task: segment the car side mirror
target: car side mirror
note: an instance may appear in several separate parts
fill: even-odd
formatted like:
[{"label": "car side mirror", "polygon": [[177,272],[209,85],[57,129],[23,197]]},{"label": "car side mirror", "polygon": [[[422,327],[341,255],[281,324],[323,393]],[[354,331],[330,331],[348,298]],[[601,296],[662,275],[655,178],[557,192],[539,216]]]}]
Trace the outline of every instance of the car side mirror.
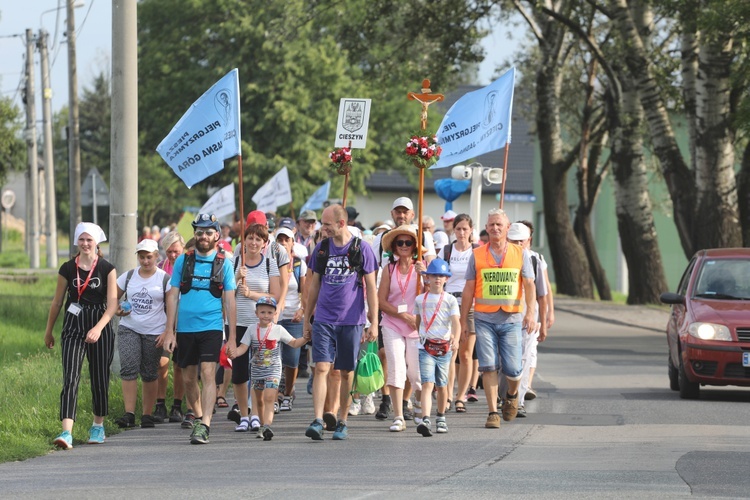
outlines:
[{"label": "car side mirror", "polygon": [[660,301],[665,304],[674,305],[685,305],[685,296],[675,293],[669,292],[665,292],[660,295]]}]

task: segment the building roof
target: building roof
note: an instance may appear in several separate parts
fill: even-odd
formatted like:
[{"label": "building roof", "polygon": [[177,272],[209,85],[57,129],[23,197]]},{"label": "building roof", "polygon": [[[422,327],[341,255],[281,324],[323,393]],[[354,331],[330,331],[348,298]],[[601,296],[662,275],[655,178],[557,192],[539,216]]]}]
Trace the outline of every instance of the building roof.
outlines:
[{"label": "building roof", "polygon": [[[519,111],[518,106],[514,106],[512,117],[512,143],[509,151],[506,193],[533,193],[534,151],[534,144],[533,137],[530,133],[530,126]],[[364,184],[369,191],[393,191],[395,186],[401,191],[410,183],[402,172],[384,170],[376,170]],[[465,94],[483,87],[475,85],[461,85],[454,91],[446,95],[445,100],[439,104],[444,113],[461,97]],[[503,166],[505,150],[501,149],[482,155],[475,160],[487,167],[498,168]],[[425,192],[434,192],[434,181],[443,178],[450,178],[451,168],[443,168],[434,170],[426,170],[425,181]],[[500,193],[501,184],[484,185],[483,191],[487,193]],[[413,186],[415,193],[418,186]]]}]

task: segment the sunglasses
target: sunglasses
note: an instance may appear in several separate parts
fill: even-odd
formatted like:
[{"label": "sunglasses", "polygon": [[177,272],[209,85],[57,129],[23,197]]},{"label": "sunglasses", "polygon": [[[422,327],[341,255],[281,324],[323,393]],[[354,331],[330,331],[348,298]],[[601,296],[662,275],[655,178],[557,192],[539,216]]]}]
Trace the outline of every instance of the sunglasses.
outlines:
[{"label": "sunglasses", "polygon": [[211,229],[207,230],[195,230],[194,233],[195,236],[198,237],[205,235],[209,237],[212,237],[217,232],[214,230]]},{"label": "sunglasses", "polygon": [[395,243],[398,247],[404,247],[402,246],[411,247],[414,245],[414,241],[410,239],[411,240],[396,240]]}]

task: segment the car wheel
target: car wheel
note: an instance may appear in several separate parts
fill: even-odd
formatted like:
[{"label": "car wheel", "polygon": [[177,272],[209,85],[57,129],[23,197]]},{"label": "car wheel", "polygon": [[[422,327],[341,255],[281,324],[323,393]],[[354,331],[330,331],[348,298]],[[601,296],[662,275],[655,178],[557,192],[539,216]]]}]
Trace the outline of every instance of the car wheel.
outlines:
[{"label": "car wheel", "polygon": [[699,397],[700,387],[698,383],[690,381],[687,376],[682,358],[680,356],[679,377],[679,391],[681,399],[696,399]]},{"label": "car wheel", "polygon": [[669,385],[671,390],[676,391],[680,390],[679,373],[678,369],[674,365],[671,358],[671,355],[668,355],[668,367]]}]

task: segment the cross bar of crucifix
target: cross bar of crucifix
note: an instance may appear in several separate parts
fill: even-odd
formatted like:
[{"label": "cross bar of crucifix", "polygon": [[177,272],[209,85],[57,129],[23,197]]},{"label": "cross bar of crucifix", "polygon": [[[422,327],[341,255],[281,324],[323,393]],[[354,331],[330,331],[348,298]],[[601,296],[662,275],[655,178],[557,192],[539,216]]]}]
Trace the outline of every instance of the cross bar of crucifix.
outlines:
[{"label": "cross bar of crucifix", "polygon": [[410,100],[414,100],[418,102],[422,105],[421,122],[421,130],[427,130],[427,123],[428,109],[429,105],[435,102],[439,102],[444,100],[444,94],[434,94],[431,92],[429,79],[423,79],[421,93],[409,92],[406,97]]}]

